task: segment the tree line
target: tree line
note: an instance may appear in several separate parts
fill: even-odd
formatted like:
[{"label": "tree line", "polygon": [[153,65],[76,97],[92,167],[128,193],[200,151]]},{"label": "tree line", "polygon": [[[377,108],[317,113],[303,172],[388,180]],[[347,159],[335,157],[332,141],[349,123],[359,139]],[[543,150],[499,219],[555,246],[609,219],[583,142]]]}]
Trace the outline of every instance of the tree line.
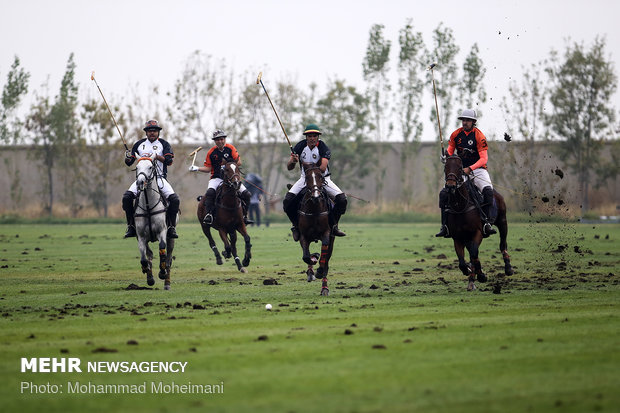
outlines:
[{"label": "tree line", "polygon": [[[485,116],[479,108],[486,102],[485,67],[475,42],[459,61],[460,51],[452,30],[440,23],[433,32],[431,43],[426,44],[410,18],[398,32],[396,53],[392,53],[392,40],[385,37],[383,24],[371,26],[361,68],[366,89],[359,89],[343,78],[328,79],[323,87],[313,84],[301,88],[290,78],[270,79],[269,88],[285,128],[291,136],[298,136],[305,123],[318,123],[329,137],[329,145],[337,160],[330,168],[339,181],[354,186],[371,175],[380,189],[385,168],[371,162],[373,150],[390,151],[390,145],[368,145],[369,142],[402,141],[401,164],[402,203],[405,209],[414,207],[410,183],[416,173],[425,173],[429,193],[434,193],[442,171],[440,163],[433,171],[419,171],[414,165],[423,130],[424,93],[433,93],[429,62],[441,62],[434,72],[441,125],[454,125],[454,112],[464,108],[477,108],[479,119]],[[563,53],[551,50],[548,58],[525,69],[522,79],[512,82],[501,106],[507,125],[507,137],[528,142],[526,153],[514,152],[502,155],[510,160],[501,172],[507,175],[511,170],[522,179],[522,190],[526,193],[535,191],[537,142],[560,141],[557,155],[578,177],[584,198],[583,207],[587,211],[589,189],[617,177],[619,152],[615,144],[609,161],[603,162],[600,153],[604,141],[617,141],[616,109],[609,103],[618,86],[615,69],[605,49],[605,39],[597,36],[589,47],[581,43],[568,43]],[[20,106],[30,87],[30,75],[16,55],[6,77],[0,109],[0,145],[34,144],[30,157],[41,166],[41,190],[44,211],[52,215],[55,202],[60,201],[76,215],[81,207],[79,197],[86,197],[102,216],[107,216],[106,185],[114,185],[121,177],[115,173],[119,163],[114,151],[121,143],[103,102],[94,90],[81,100],[78,93],[74,57],[70,54],[58,92],[52,96],[47,83],[35,89],[33,102],[20,117]],[[276,192],[282,184],[281,174],[272,174],[273,169],[280,171],[288,149],[283,143],[282,133],[262,90],[255,84],[256,74],[246,70],[239,72],[225,61],[196,50],[187,59],[171,90],[162,91],[155,84],[145,96],[131,89],[120,99],[109,99],[121,129],[130,142],[142,135],[141,126],[147,118],[158,118],[165,127],[165,137],[172,143],[211,143],[211,132],[216,128],[225,129],[236,144],[253,143],[243,155],[246,168],[262,176],[267,190]],[[9,196],[20,199],[20,173],[11,160],[5,160],[5,170],[11,181]],[[80,156],[86,152],[96,173],[84,174],[79,167]],[[433,104],[427,115],[431,122],[436,123],[437,113]],[[63,193],[57,193],[55,179],[63,180]]]}]

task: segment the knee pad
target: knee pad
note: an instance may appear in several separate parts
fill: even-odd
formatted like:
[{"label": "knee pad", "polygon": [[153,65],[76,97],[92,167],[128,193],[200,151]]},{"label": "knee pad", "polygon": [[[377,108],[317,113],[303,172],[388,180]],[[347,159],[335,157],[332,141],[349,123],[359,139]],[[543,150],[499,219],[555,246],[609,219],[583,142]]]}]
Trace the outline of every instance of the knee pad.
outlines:
[{"label": "knee pad", "polygon": [[335,205],[338,210],[341,214],[345,214],[348,202],[346,195],[343,193],[341,193],[335,196]]},{"label": "knee pad", "polygon": [[133,203],[135,199],[136,196],[130,191],[126,191],[123,195],[122,200],[122,204],[123,210],[133,210]]}]

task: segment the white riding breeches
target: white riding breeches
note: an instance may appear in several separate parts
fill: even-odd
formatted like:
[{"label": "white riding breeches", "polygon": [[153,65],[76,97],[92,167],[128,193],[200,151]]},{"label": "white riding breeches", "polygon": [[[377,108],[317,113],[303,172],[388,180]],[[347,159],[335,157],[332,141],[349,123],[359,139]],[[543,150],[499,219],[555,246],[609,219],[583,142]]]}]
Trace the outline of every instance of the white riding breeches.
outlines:
[{"label": "white riding breeches", "polygon": [[[212,189],[216,190],[222,183],[224,181],[220,178],[211,178],[208,185],[208,189]],[[245,186],[242,183],[238,191],[240,194],[247,190]]]},{"label": "white riding breeches", "polygon": [[[339,194],[344,193],[337,185],[332,182],[329,176],[324,177],[324,184],[323,186],[327,192],[330,197],[334,197]],[[301,177],[288,191],[296,195],[305,187],[305,177]]]},{"label": "white riding breeches", "polygon": [[493,190],[493,186],[488,172],[485,168],[479,168],[472,171],[468,176],[466,175],[467,179],[471,179],[481,193],[484,187],[489,187]]},{"label": "white riding breeches", "polygon": [[[161,192],[165,199],[168,199],[169,196],[175,193],[172,187],[168,182],[167,180],[161,177],[157,177],[156,180],[157,179],[158,186]],[[137,185],[135,181],[134,182],[130,187],[131,188],[127,189],[135,195],[137,195],[138,191],[137,190]]]}]

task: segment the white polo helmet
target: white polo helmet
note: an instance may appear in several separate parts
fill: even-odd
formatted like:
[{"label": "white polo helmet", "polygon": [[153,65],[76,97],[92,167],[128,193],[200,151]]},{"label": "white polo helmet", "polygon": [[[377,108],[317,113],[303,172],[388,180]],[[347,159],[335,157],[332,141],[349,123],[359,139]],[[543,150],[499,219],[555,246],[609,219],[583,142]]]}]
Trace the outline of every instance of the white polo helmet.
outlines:
[{"label": "white polo helmet", "polygon": [[464,109],[461,114],[458,118],[460,120],[466,119],[470,119],[474,121],[475,123],[477,120],[477,115],[475,110],[473,109]]}]

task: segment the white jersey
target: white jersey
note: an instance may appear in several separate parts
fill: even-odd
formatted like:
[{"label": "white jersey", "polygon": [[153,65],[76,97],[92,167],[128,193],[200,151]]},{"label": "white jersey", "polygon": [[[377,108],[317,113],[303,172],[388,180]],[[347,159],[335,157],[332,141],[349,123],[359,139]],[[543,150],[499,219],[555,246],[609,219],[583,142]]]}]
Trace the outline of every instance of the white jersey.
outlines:
[{"label": "white jersey", "polygon": [[[133,144],[132,153],[135,159],[153,154],[159,155],[165,158],[170,158],[170,164],[173,156],[171,148],[168,142],[161,139],[157,139],[152,142],[145,138]],[[165,164],[159,160],[155,161],[158,175],[165,178],[167,175],[167,168]]]}]

